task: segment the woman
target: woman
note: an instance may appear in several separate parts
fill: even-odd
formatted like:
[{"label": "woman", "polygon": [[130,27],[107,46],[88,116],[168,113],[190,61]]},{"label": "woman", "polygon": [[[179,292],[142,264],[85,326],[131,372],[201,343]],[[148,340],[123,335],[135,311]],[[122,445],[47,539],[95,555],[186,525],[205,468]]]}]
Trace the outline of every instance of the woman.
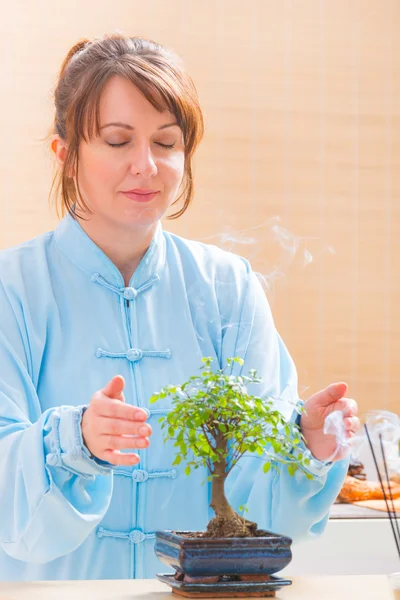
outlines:
[{"label": "woman", "polygon": [[[62,211],[67,214],[54,231],[0,254],[0,507],[0,578],[9,580],[145,578],[165,569],[153,554],[155,532],[160,529],[204,529],[210,516],[209,494],[201,468],[187,478],[179,468],[172,468],[173,448],[163,444],[157,417],[168,410],[168,400],[149,411],[149,397],[167,383],[178,383],[197,373],[203,356],[213,356],[220,365],[230,356],[243,356],[246,368],[256,368],[265,383],[256,393],[274,397],[285,416],[295,418],[291,402],[297,400],[297,382],[294,364],[275,329],[265,296],[247,261],[219,249],[163,232],[159,221],[171,205],[177,204],[176,218],[185,211],[193,196],[191,158],[202,135],[202,117],[194,86],[176,56],[156,44],[142,39],[113,36],[76,44],[64,61],[55,93],[55,122],[51,146],[59,164]],[[359,428],[355,402],[343,398],[348,386],[335,383],[306,401],[307,414],[301,416],[301,428],[313,458],[310,465],[311,481],[303,474],[263,475],[261,459],[249,456],[229,476],[226,490],[234,508],[246,502],[249,517],[263,527],[298,538],[321,532],[348,469],[343,452],[336,449],[336,440],[323,434],[324,417],[335,409],[343,410],[348,437]]]}]

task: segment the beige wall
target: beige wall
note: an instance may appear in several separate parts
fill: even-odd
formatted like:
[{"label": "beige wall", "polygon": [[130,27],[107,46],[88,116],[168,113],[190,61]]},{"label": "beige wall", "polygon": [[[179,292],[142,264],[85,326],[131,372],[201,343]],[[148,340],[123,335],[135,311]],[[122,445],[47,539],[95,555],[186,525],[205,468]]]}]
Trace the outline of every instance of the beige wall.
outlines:
[{"label": "beige wall", "polygon": [[279,329],[297,363],[303,397],[334,380],[347,380],[363,411],[375,406],[400,412],[400,283],[399,279],[400,235],[400,3],[396,0],[260,0],[256,1],[134,0],[72,0],[65,2],[42,0],[29,3],[19,0],[3,4],[0,43],[2,93],[0,98],[1,138],[0,247],[15,244],[55,226],[56,219],[46,204],[51,175],[51,161],[41,141],[52,119],[51,90],[65,52],[79,39],[117,30],[148,36],[177,50],[184,58],[198,88],[206,118],[206,136],[196,160],[197,190],[195,206],[180,220],[165,226],[182,235],[212,242],[250,258],[255,268],[268,278],[268,294]]}]

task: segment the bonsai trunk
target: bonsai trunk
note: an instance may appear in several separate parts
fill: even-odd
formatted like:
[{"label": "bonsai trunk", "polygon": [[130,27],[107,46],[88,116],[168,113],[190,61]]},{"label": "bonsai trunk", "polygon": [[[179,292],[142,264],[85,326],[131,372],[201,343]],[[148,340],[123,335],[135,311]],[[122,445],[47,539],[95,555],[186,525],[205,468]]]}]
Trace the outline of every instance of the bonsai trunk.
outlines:
[{"label": "bonsai trunk", "polygon": [[[209,523],[207,527],[206,537],[254,537],[257,529],[257,524],[248,521],[233,510],[226,497],[224,487],[227,474],[227,463],[226,458],[221,458],[220,462],[214,463],[214,476],[212,480],[212,496],[210,505],[213,509],[216,515]],[[217,440],[218,447],[226,450],[227,443],[225,439]]]},{"label": "bonsai trunk", "polygon": [[215,464],[215,468],[214,472],[215,476],[212,481],[212,492],[211,505],[217,517],[220,517],[224,519],[230,520],[234,519],[237,514],[230,505],[225,495],[226,465],[226,460],[224,460],[219,463]]}]

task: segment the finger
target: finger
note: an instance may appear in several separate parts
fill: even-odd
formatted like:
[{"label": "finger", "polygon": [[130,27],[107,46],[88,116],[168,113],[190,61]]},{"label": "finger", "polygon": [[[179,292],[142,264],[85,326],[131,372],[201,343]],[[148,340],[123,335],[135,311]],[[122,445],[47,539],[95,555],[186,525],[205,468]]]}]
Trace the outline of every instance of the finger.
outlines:
[{"label": "finger", "polygon": [[312,400],[317,400],[319,405],[323,407],[324,406],[326,407],[331,405],[335,402],[337,402],[342,399],[346,392],[348,388],[347,384],[343,382],[335,383],[330,385],[326,388],[318,392],[312,396]]},{"label": "finger", "polygon": [[124,402],[123,391],[125,384],[124,378],[120,375],[116,375],[118,376],[113,377],[107,385],[102,390],[104,395],[110,398],[119,400]]},{"label": "finger", "polygon": [[348,398],[344,398],[340,401],[341,406],[340,410],[342,411],[343,417],[352,417],[358,414],[358,405],[356,401],[352,399]]},{"label": "finger", "polygon": [[134,436],[116,436],[106,435],[101,437],[102,443],[109,450],[134,449],[140,449],[149,447],[150,442],[147,437]]},{"label": "finger", "polygon": [[331,401],[336,401],[341,400],[346,393],[348,388],[348,385],[344,382],[337,382],[339,383],[334,383],[328,386],[326,389],[331,399]]},{"label": "finger", "polygon": [[124,435],[122,434],[137,435],[146,437],[152,434],[152,427],[142,421],[120,419],[104,417],[99,420],[98,431],[100,435]]},{"label": "finger", "polygon": [[106,450],[103,454],[103,460],[115,465],[126,466],[131,466],[140,463],[140,458],[137,454],[131,453],[122,453],[118,451],[112,450]]},{"label": "finger", "polygon": [[143,409],[138,407],[123,403],[117,400],[106,399],[108,400],[98,404],[98,413],[100,416],[133,421],[138,421],[145,422],[148,418],[148,413]]},{"label": "finger", "polygon": [[345,417],[344,420],[345,430],[348,431],[355,433],[360,429],[361,425],[360,420],[356,417]]}]

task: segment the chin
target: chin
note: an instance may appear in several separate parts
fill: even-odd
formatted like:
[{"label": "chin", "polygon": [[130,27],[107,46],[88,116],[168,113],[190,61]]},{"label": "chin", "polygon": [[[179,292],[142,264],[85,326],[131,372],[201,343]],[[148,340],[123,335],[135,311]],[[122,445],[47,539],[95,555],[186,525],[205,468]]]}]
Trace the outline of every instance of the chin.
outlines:
[{"label": "chin", "polygon": [[117,221],[119,225],[124,228],[135,229],[143,227],[148,227],[160,221],[164,213],[164,212],[159,210],[153,209],[146,210],[142,210],[140,215],[136,210],[136,214],[125,214],[122,218]]}]

